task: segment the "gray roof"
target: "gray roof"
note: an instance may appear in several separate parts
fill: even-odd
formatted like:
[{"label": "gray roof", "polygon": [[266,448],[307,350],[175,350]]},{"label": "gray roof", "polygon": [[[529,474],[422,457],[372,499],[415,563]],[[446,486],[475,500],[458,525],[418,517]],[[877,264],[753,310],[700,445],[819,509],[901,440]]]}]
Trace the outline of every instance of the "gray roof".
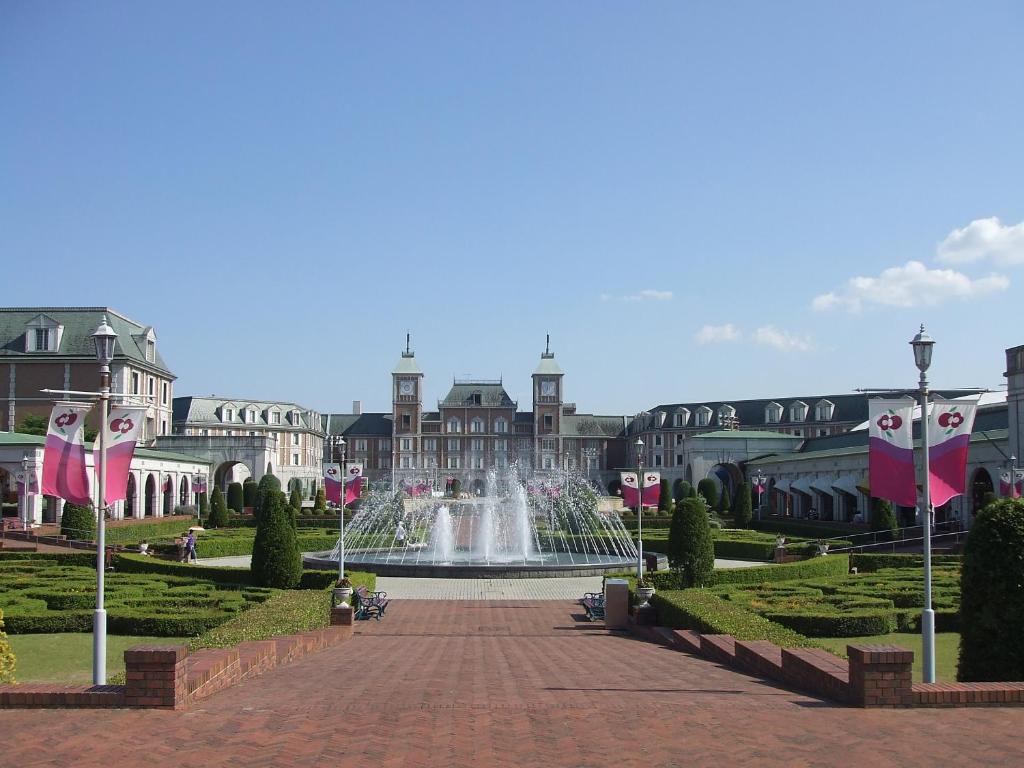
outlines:
[{"label": "gray roof", "polygon": [[346,437],[365,436],[390,437],[392,433],[393,418],[391,413],[379,412],[375,413],[349,414],[326,414],[322,417],[322,421],[328,434],[334,435],[341,434]]},{"label": "gray roof", "polygon": [[[486,381],[456,381],[444,399],[439,403],[439,407],[471,407],[478,405],[486,407],[507,408],[516,408],[517,404],[508,395],[500,382]],[[478,404],[474,399],[474,395],[480,395]]]},{"label": "gray roof", "polygon": [[533,375],[564,375],[562,370],[555,360],[553,353],[542,353],[541,358]]},{"label": "gray roof", "polygon": [[621,436],[624,432],[624,420],[622,416],[605,416],[586,414],[562,415],[560,422],[560,432],[563,436],[598,437],[612,438]]},{"label": "gray roof", "polygon": [[413,374],[420,375],[422,373],[415,359],[414,353],[403,353],[399,361],[396,365],[392,373],[395,374]]},{"label": "gray roof", "polygon": [[[128,318],[109,307],[31,307],[27,308],[0,308],[0,356],[14,356],[27,359],[80,358],[95,360],[95,349],[92,335],[105,314],[108,323],[117,334],[115,346],[115,362],[127,360],[137,366],[157,371],[170,378],[174,378],[163,359],[157,343],[153,362],[146,359],[145,336],[151,328]],[[44,315],[63,327],[59,348],[54,352],[25,352],[26,325],[40,315]]]},{"label": "gray roof", "polygon": [[[173,425],[178,426],[184,424],[194,424],[251,426],[272,427],[276,429],[285,429],[292,427],[314,430],[322,430],[321,421],[318,414],[310,409],[293,402],[256,400],[243,398],[185,396],[173,398]],[[230,422],[222,420],[216,411],[225,406],[230,406],[235,409],[234,417]],[[256,422],[246,422],[242,414],[245,409],[250,406],[256,409]],[[269,413],[276,410],[282,414],[280,424],[269,424]],[[299,420],[296,424],[288,420],[288,413],[299,411]]]}]

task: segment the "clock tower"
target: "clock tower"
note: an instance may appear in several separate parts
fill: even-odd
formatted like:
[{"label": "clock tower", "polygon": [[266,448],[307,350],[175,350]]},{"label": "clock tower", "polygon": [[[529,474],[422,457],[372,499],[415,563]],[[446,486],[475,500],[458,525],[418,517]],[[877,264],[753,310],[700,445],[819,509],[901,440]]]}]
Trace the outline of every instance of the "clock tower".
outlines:
[{"label": "clock tower", "polygon": [[534,468],[552,470],[561,467],[562,448],[560,436],[563,399],[563,373],[550,350],[550,337],[548,334],[545,350],[538,365],[533,374],[533,407],[535,443],[534,448]]},{"label": "clock tower", "polygon": [[421,454],[422,416],[422,391],[423,375],[410,348],[410,337],[407,333],[406,348],[392,373],[393,383],[393,403],[392,466],[396,471],[410,474],[419,467],[419,458]]}]

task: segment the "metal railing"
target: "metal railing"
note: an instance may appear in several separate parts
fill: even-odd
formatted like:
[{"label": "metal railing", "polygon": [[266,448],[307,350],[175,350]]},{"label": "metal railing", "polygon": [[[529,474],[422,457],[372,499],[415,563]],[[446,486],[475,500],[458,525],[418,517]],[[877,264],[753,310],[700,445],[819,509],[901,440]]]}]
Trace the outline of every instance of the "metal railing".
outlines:
[{"label": "metal railing", "polygon": [[[908,537],[901,535],[890,540],[874,540],[868,543],[860,544],[854,544],[848,547],[829,547],[828,552],[833,553],[855,552],[867,549],[883,550],[888,549],[894,554],[898,548],[903,548],[917,544],[923,545],[924,539],[923,535],[919,537]],[[959,544],[962,540],[966,539],[967,531],[959,529],[958,530],[941,533],[933,533],[930,538],[933,544],[938,541],[945,543]],[[887,535],[887,531],[879,531],[875,535]],[[923,526],[913,526],[918,529],[923,533]],[[898,533],[903,534],[903,528]]]}]

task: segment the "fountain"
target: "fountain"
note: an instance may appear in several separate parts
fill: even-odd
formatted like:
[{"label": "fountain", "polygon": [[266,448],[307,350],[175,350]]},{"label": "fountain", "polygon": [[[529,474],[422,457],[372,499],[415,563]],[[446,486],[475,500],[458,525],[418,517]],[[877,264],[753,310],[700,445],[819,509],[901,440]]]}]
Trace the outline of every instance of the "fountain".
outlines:
[{"label": "fountain", "polygon": [[[346,565],[354,570],[371,571],[381,575],[489,577],[587,575],[628,570],[636,566],[637,551],[617,512],[600,512],[597,492],[582,476],[571,472],[546,472],[543,478],[523,478],[515,467],[501,471],[489,471],[482,496],[468,500],[412,498],[387,490],[376,491],[362,501],[359,511],[346,528]],[[337,568],[338,545],[332,551],[305,555],[307,567]],[[395,532],[400,521],[407,533],[404,541],[396,540]]]}]

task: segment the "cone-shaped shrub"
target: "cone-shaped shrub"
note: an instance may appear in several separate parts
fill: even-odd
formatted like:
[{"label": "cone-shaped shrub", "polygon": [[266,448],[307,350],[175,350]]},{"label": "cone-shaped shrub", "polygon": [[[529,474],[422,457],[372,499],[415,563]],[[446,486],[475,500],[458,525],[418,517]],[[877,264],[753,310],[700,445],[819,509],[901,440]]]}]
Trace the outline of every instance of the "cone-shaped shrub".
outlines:
[{"label": "cone-shaped shrub", "polygon": [[963,682],[1024,680],[1024,595],[1024,556],[1024,501],[1005,499],[983,507],[973,522],[965,545],[961,575],[960,628],[961,636],[957,678]]},{"label": "cone-shaped shrub", "polygon": [[258,487],[255,481],[251,478],[247,478],[243,484],[243,503],[244,507],[251,508],[255,506],[255,503]]},{"label": "cone-shaped shrub", "polygon": [[68,502],[64,505],[61,521],[61,534],[71,539],[90,541],[95,539],[96,529],[96,516],[92,507],[75,504]]},{"label": "cone-shaped shrub", "polygon": [[293,487],[289,497],[289,505],[297,511],[301,510],[302,506],[302,496],[301,492],[297,487]]},{"label": "cone-shaped shrub", "polygon": [[733,505],[733,510],[734,525],[738,528],[744,528],[749,527],[752,517],[752,488],[750,482],[745,482],[738,487],[736,499]]},{"label": "cone-shaped shrub", "polygon": [[228,485],[227,496],[227,507],[240,515],[243,511],[244,497],[242,483],[234,482]]},{"label": "cone-shaped shrub", "polygon": [[207,492],[204,491],[199,494],[198,505],[198,511],[200,520],[205,520],[209,517],[210,506]]},{"label": "cone-shaped shrub", "polygon": [[731,511],[731,501],[729,489],[727,485],[723,485],[722,491],[717,508],[719,512],[725,513]]},{"label": "cone-shaped shrub", "polygon": [[253,510],[254,518],[258,522],[264,508],[268,502],[268,495],[272,492],[281,490],[280,480],[274,475],[268,473],[262,477],[258,484],[256,496]]},{"label": "cone-shaped shrub", "polygon": [[673,496],[675,501],[680,501],[689,496],[692,485],[690,483],[682,479],[677,479],[673,485]]},{"label": "cone-shaped shrub", "polygon": [[680,587],[697,587],[709,584],[713,576],[714,564],[714,552],[710,526],[704,503],[701,499],[687,498],[678,504],[672,518],[667,548],[670,567],[677,575]]},{"label": "cone-shaped shrub", "polygon": [[251,567],[254,583],[263,586],[289,589],[297,586],[302,574],[302,562],[294,528],[291,522],[291,510],[282,491],[268,491],[264,498],[264,502],[258,523],[253,548]]},{"label": "cone-shaped shrub", "polygon": [[317,489],[314,505],[314,510],[320,512],[326,511],[327,507],[325,489],[321,487]]},{"label": "cone-shaped shrub", "polygon": [[212,495],[209,515],[206,523],[206,527],[213,528],[221,528],[226,526],[229,518],[228,513],[228,509],[224,497],[219,487],[215,486]]},{"label": "cone-shaped shrub", "polygon": [[698,494],[702,496],[711,509],[717,509],[718,497],[717,487],[714,480],[710,478],[706,478],[699,481],[697,488]]},{"label": "cone-shaped shrub", "polygon": [[879,540],[892,540],[895,536],[898,530],[898,523],[891,504],[888,500],[875,498],[872,501],[872,508],[870,522],[870,526],[871,530],[880,533]]},{"label": "cone-shaped shrub", "polygon": [[659,511],[667,513],[671,511],[672,507],[672,497],[670,491],[670,484],[668,480],[663,477],[660,482],[659,499],[658,507]]}]

